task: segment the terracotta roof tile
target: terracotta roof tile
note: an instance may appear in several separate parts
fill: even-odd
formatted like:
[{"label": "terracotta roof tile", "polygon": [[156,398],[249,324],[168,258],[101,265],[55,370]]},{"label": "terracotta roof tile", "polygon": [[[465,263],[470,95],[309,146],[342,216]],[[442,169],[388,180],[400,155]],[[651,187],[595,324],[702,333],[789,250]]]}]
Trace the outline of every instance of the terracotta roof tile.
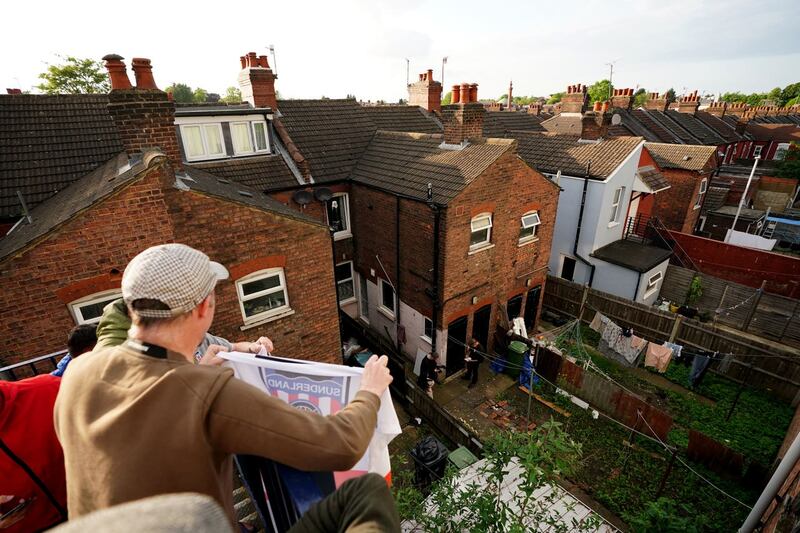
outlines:
[{"label": "terracotta roof tile", "polygon": [[216,176],[249,186],[261,191],[277,190],[298,185],[297,180],[280,155],[260,156],[230,159],[219,161],[214,161],[199,163],[194,163],[188,166],[206,171]]},{"label": "terracotta roof tile", "polygon": [[689,145],[656,143],[647,142],[645,147],[659,166],[662,168],[672,168],[696,171],[702,170],[716,153],[716,146]]},{"label": "terracotta roof tile", "polygon": [[543,120],[542,117],[524,112],[508,112],[501,111],[497,112],[487,112],[484,116],[483,135],[486,137],[504,137],[507,132],[512,131],[546,131],[541,124]]}]

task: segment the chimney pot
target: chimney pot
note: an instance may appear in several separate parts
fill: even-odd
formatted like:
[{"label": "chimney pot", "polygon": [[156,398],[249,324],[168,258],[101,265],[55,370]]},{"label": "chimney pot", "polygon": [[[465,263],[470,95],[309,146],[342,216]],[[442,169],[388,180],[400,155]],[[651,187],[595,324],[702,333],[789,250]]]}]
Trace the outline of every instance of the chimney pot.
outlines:
[{"label": "chimney pot", "polygon": [[453,85],[452,88],[451,99],[451,103],[454,104],[460,103],[460,85]]},{"label": "chimney pot", "polygon": [[242,69],[245,69],[247,65],[245,56],[240,56],[241,66]]},{"label": "chimney pot", "polygon": [[108,54],[102,58],[105,62],[105,67],[108,72],[111,84],[111,90],[124,90],[132,88],[127,72],[127,70],[122,57],[116,54]]},{"label": "chimney pot", "polygon": [[146,58],[132,58],[132,68],[134,72],[136,83],[136,88],[142,90],[158,90],[152,74],[151,60]]},{"label": "chimney pot", "polygon": [[474,83],[469,85],[469,90],[470,102],[477,102],[478,100],[478,84]]},{"label": "chimney pot", "polygon": [[470,95],[469,84],[467,83],[462,83],[461,86],[461,102],[462,104],[469,103],[470,101]]},{"label": "chimney pot", "polygon": [[609,106],[609,101],[606,101],[602,103],[602,112],[604,113],[608,112]]},{"label": "chimney pot", "polygon": [[427,72],[427,81],[432,82],[433,82],[433,71],[432,69],[428,69]]},{"label": "chimney pot", "polygon": [[601,110],[601,106],[602,106],[601,102],[597,101],[595,101],[593,105],[593,111],[596,112],[600,112]]}]

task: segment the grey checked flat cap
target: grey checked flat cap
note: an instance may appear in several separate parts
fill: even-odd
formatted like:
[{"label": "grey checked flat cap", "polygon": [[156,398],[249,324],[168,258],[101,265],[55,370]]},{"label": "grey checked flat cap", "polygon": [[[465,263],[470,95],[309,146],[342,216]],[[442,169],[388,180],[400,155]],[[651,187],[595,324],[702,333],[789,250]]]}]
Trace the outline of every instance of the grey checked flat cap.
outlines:
[{"label": "grey checked flat cap", "polygon": [[228,271],[219,263],[211,261],[207,255],[186,245],[174,243],[155,246],[147,249],[133,258],[124,271],[121,285],[124,300],[128,304],[140,299],[156,300],[166,305],[168,310],[141,309],[136,311],[138,315],[148,318],[170,318],[189,312],[211,293],[217,281],[228,277]]}]

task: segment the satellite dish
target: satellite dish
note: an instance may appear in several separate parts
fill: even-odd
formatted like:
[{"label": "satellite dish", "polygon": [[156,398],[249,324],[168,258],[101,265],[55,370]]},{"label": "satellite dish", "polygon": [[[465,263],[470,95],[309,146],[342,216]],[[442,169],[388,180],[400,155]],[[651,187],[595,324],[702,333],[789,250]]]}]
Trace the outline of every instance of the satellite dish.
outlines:
[{"label": "satellite dish", "polygon": [[622,123],[622,118],[619,113],[615,113],[612,117],[611,120],[611,124],[614,125],[618,125]]},{"label": "satellite dish", "polygon": [[322,202],[326,202],[333,197],[333,193],[330,188],[325,187],[321,187],[314,191],[314,196],[318,201]]},{"label": "satellite dish", "polygon": [[294,193],[292,197],[295,203],[300,204],[298,205],[305,206],[313,201],[313,196],[311,192],[304,190],[299,190]]}]

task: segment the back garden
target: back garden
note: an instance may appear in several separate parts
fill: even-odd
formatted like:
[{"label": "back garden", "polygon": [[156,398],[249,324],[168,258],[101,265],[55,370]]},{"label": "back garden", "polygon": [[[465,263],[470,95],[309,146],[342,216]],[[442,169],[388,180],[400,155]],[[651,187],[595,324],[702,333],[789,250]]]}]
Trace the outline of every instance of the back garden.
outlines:
[{"label": "back garden", "polygon": [[[687,390],[687,367],[672,363],[664,375],[640,368],[625,368],[607,359],[596,350],[599,335],[583,325],[569,335],[563,335],[558,340],[563,352],[579,360],[588,357],[606,376],[672,416],[674,422],[665,444],[675,448],[677,456],[670,466],[672,452],[655,440],[639,435],[608,417],[592,418],[591,412],[580,408],[542,380],[533,390],[550,403],[532,401],[531,420],[539,425],[551,419],[562,423],[569,436],[581,445],[582,454],[577,466],[565,482],[579,489],[626,523],[634,531],[735,531],[741,524],[760,493],[766,474],[783,440],[794,411],[790,406],[761,391],[744,388],[740,391],[738,384],[709,373],[695,390]],[[699,431],[745,456],[744,467],[740,474],[712,470],[688,457],[686,453],[690,428]],[[525,419],[529,396],[514,383],[498,393],[492,388],[481,398],[470,400],[476,410],[481,400],[503,404],[506,409]],[[410,511],[410,502],[420,501],[410,475],[403,475],[401,462],[408,460],[400,440],[393,463],[400,471],[395,480],[401,513]],[[478,428],[469,424],[484,438],[494,429]],[[444,407],[453,413],[452,403]]]}]

